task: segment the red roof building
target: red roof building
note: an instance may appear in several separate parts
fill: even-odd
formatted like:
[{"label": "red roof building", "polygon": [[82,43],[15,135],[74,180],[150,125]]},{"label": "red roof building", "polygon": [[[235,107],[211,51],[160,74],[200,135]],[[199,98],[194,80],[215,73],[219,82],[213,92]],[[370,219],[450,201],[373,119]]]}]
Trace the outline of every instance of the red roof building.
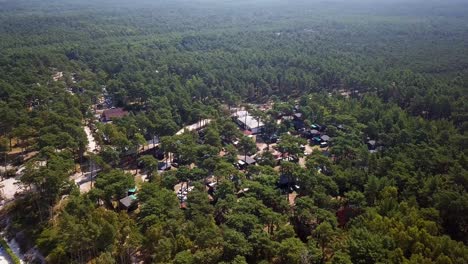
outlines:
[{"label": "red roof building", "polygon": [[126,116],[130,113],[127,111],[123,110],[123,108],[115,108],[111,109],[108,109],[104,111],[101,117],[101,121],[106,122],[112,121],[112,120],[121,118]]}]

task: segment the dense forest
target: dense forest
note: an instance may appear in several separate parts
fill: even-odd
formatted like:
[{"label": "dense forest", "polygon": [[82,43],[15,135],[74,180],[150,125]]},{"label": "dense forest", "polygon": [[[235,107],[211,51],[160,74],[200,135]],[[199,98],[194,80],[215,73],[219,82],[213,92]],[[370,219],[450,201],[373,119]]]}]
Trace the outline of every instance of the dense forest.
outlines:
[{"label": "dense forest", "polygon": [[[19,242],[22,260],[29,263],[382,263],[468,263],[468,83],[468,3],[460,0],[311,1],[255,0],[171,0],[98,0],[0,0],[0,147],[1,199],[0,224],[4,240]],[[244,110],[262,131],[256,131],[238,113]]]}]

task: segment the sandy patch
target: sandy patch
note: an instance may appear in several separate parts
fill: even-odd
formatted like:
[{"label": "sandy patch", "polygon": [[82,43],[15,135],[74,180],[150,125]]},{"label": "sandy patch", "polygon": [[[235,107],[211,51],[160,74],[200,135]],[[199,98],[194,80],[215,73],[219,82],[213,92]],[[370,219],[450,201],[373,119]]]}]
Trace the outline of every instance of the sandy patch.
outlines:
[{"label": "sandy patch", "polygon": [[187,129],[187,131],[192,131],[200,129],[208,125],[213,120],[209,119],[203,119],[205,120],[201,120],[201,121],[191,125],[189,125],[183,128],[176,133],[176,135],[180,135],[184,133]]},{"label": "sandy patch", "polygon": [[1,189],[0,189],[2,196],[4,200],[9,201],[14,199],[16,193],[20,193],[22,191],[22,187],[17,176],[12,178],[9,178],[4,180],[0,182],[0,185]]},{"label": "sandy patch", "polygon": [[94,153],[97,148],[98,150],[98,146],[93,135],[92,134],[90,128],[87,126],[85,126],[84,128],[85,134],[86,132],[88,142],[87,151],[92,153],[93,151]]}]

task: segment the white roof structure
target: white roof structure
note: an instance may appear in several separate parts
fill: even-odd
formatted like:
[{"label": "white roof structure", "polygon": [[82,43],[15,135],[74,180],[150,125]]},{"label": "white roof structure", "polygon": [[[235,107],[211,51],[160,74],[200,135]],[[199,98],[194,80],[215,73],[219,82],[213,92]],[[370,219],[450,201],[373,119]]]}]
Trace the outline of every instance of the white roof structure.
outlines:
[{"label": "white roof structure", "polygon": [[241,117],[238,118],[238,120],[243,124],[247,126],[248,128],[253,129],[261,127],[265,126],[264,125],[264,123],[257,119],[249,115]]},{"label": "white roof structure", "polygon": [[263,128],[264,127],[264,123],[260,120],[252,116],[248,111],[239,109],[236,109],[236,110],[232,112],[232,116],[236,119],[236,123],[244,129],[248,130],[255,134],[259,133]]},{"label": "white roof structure", "polygon": [[239,111],[238,109],[235,113],[234,111],[234,116],[239,117],[237,118],[244,117],[250,115],[248,112],[249,111],[241,110]]},{"label": "white roof structure", "polygon": [[234,112],[233,116],[234,115],[240,123],[250,129],[254,129],[259,128],[264,126],[264,123],[260,120],[256,119],[255,117],[251,116],[249,112],[244,110],[239,110],[235,112]]}]

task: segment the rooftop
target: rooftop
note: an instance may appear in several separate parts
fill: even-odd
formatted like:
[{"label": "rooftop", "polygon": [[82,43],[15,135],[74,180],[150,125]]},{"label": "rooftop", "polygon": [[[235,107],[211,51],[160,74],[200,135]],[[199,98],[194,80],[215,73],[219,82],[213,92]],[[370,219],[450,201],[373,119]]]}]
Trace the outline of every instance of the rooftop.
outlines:
[{"label": "rooftop", "polygon": [[129,113],[122,108],[112,108],[114,109],[110,109],[104,110],[103,115],[106,119],[122,118],[123,117],[128,115]]},{"label": "rooftop", "polygon": [[256,161],[252,157],[248,156],[239,155],[238,157],[239,163],[244,163],[244,162],[248,164],[249,165],[254,164]]},{"label": "rooftop", "polygon": [[245,115],[241,117],[238,117],[239,122],[240,122],[245,125],[251,129],[259,128],[264,126],[264,123],[261,121],[249,115]]},{"label": "rooftop", "polygon": [[137,198],[135,195],[130,195],[125,197],[121,199],[120,198],[120,203],[126,207],[128,208],[134,204],[136,202]]}]

